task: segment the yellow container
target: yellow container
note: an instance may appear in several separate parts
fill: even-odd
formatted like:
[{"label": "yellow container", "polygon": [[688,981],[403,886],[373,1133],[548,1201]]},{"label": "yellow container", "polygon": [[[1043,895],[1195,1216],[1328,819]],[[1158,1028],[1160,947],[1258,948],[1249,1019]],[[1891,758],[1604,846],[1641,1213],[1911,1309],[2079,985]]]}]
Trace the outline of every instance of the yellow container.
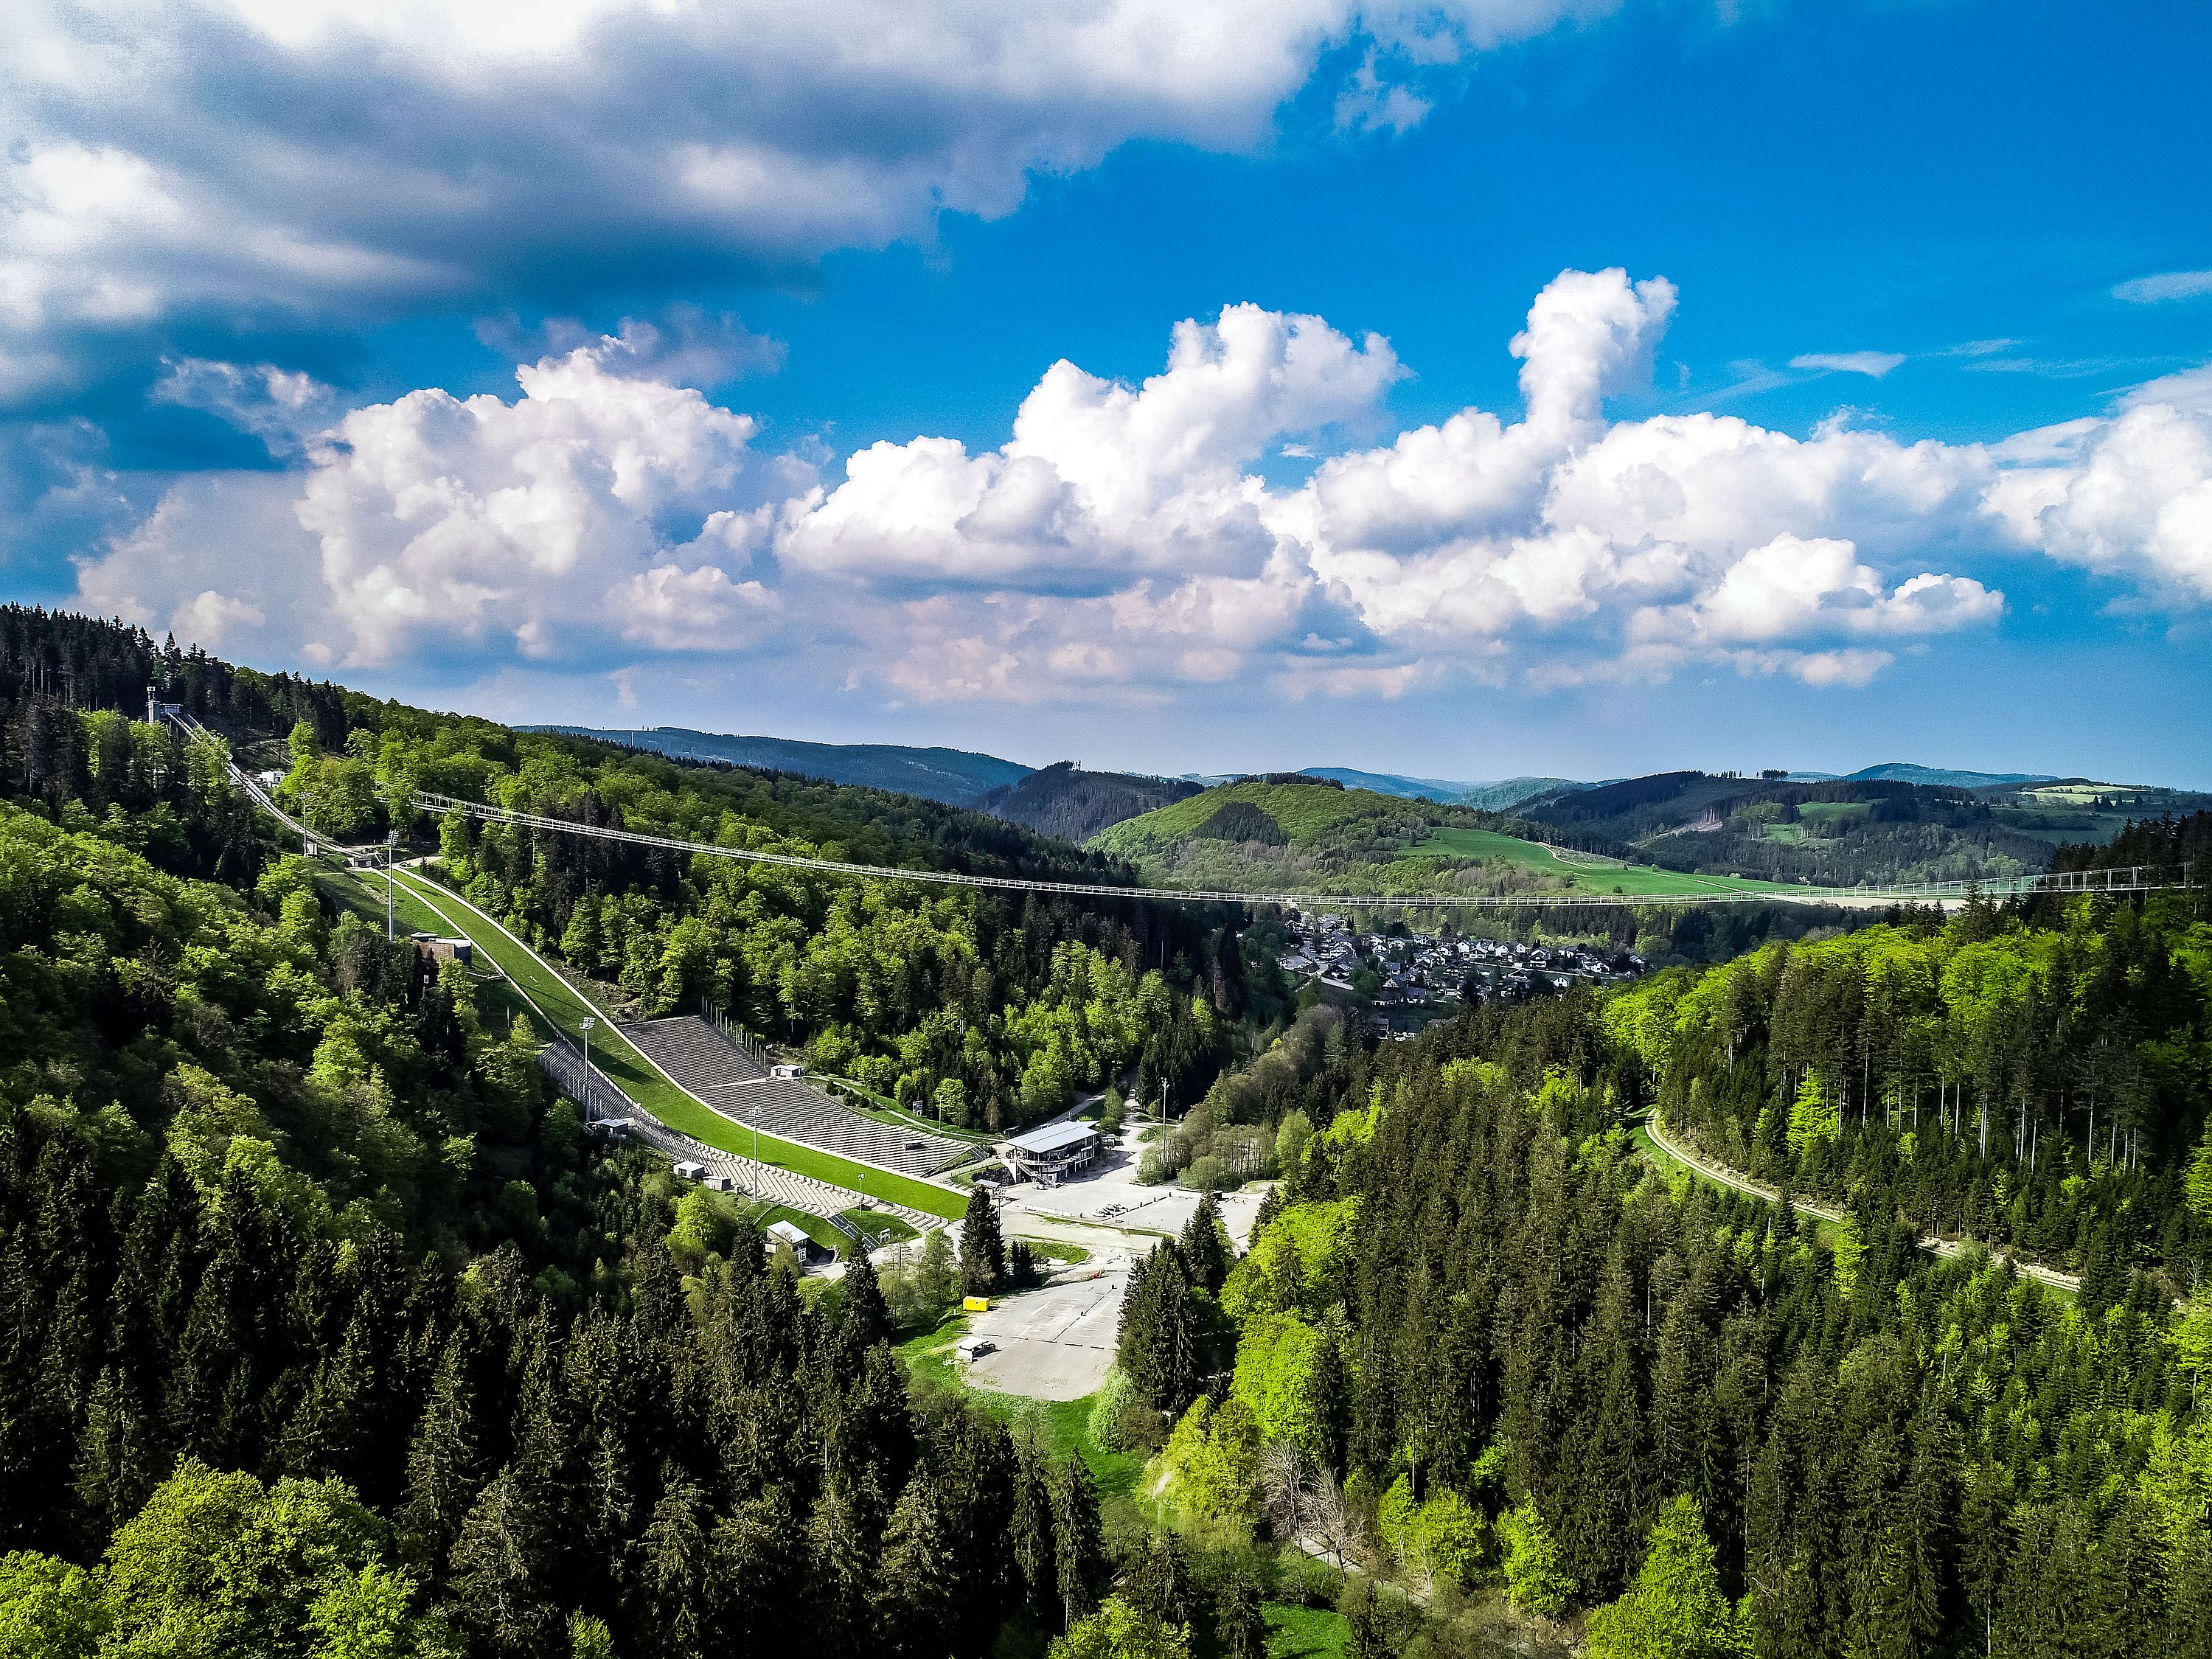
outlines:
[{"label": "yellow container", "polygon": [[988,1311],[990,1308],[989,1299],[984,1297],[969,1296],[964,1298],[963,1305],[964,1311],[969,1313],[978,1313]]}]

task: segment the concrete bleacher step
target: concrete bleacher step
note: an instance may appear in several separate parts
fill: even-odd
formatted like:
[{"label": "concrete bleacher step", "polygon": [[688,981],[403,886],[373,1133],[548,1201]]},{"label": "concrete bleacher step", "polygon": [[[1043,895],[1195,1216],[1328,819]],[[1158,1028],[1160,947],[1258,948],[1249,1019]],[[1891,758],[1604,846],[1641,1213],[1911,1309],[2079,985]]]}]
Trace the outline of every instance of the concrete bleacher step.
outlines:
[{"label": "concrete bleacher step", "polygon": [[757,1125],[765,1133],[921,1178],[975,1153],[965,1143],[919,1131],[903,1131],[851,1111],[802,1082],[768,1077],[753,1058],[710,1024],[692,1015],[622,1025],[623,1034],[687,1091],[734,1123]]}]

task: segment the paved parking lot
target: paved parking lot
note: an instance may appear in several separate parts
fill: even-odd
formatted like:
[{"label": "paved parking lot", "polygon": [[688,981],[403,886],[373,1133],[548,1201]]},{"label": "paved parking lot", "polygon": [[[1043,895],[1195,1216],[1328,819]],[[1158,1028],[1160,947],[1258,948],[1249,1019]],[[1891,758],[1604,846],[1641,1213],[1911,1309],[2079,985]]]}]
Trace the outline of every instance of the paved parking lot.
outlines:
[{"label": "paved parking lot", "polygon": [[[1015,1219],[1023,1212],[1179,1236],[1200,1201],[1200,1194],[1176,1185],[1144,1186],[1135,1180],[1141,1148],[1132,1132],[1126,1132],[1121,1144],[1091,1169],[1048,1189],[1026,1182],[1007,1190],[1002,1207],[1010,1233],[1021,1231]],[[1222,1194],[1220,1202],[1224,1224],[1240,1249],[1245,1247],[1265,1184],[1255,1184],[1241,1192]],[[1133,1249],[1149,1248],[1140,1237],[1131,1241]]]},{"label": "paved parking lot", "polygon": [[[1079,1399],[1096,1391],[1111,1366],[1130,1267],[1158,1242],[1152,1234],[1179,1235],[1200,1201],[1199,1194],[1176,1186],[1142,1186],[1134,1179],[1140,1147],[1131,1133],[1093,1169],[1048,1189],[1027,1182],[1006,1190],[1000,1200],[1001,1228],[1007,1237],[1024,1237],[1048,1255],[1054,1243],[1079,1243],[1093,1253],[1089,1262],[1066,1271],[1055,1285],[1009,1299],[968,1320],[968,1334],[990,1339],[995,1348],[965,1368],[968,1380],[977,1386],[1052,1401]],[[1247,1242],[1263,1188],[1256,1186],[1221,1198],[1224,1224],[1241,1249]]]},{"label": "paved parking lot", "polygon": [[1120,1256],[1109,1265],[1101,1258],[1074,1272],[1091,1274],[1010,1298],[985,1313],[969,1316],[969,1334],[989,1339],[996,1346],[965,1369],[968,1380],[975,1385],[1047,1401],[1076,1400],[1096,1391],[1111,1366],[1127,1279],[1127,1257]]}]

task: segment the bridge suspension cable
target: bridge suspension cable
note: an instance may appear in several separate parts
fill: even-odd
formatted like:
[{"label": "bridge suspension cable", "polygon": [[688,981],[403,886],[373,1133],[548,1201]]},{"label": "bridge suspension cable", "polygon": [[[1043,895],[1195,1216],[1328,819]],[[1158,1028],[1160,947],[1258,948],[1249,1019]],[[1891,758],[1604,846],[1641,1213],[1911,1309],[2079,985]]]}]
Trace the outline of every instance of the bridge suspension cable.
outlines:
[{"label": "bridge suspension cable", "polygon": [[1356,895],[1145,887],[875,866],[659,836],[531,813],[430,792],[416,792],[416,806],[434,813],[459,812],[475,819],[554,833],[572,834],[682,853],[849,876],[1077,896],[1206,903],[1270,903],[1306,909],[1407,908],[1431,910],[1759,902],[1836,902],[1860,904],[1957,902],[1979,892],[1994,899],[2044,893],[2139,892],[2175,884],[2175,872],[2147,866],[2121,869],[2051,872],[1982,882],[1942,882],[1775,891],[1715,885],[1712,890],[1662,896],[1605,893]]},{"label": "bridge suspension cable", "polygon": [[[660,836],[533,813],[428,791],[416,791],[411,799],[418,809],[434,815],[457,812],[477,820],[538,831],[588,837],[677,853],[855,878],[1088,898],[1214,904],[1273,904],[1310,910],[1403,909],[1430,911],[1796,902],[1858,906],[1959,902],[1978,893],[1993,900],[2046,894],[2140,893],[2186,884],[2187,867],[2144,866],[1961,881],[1773,890],[1731,886],[1722,878],[1690,877],[1713,884],[1706,890],[1662,895],[1577,891],[1503,894],[1329,894],[1148,887],[878,866]],[[232,761],[228,769],[234,785],[314,849],[327,850],[356,862],[381,864],[388,855],[382,842],[352,848],[313,830],[286,812],[257,780]],[[164,713],[195,738],[215,736],[183,710],[165,705]]]}]

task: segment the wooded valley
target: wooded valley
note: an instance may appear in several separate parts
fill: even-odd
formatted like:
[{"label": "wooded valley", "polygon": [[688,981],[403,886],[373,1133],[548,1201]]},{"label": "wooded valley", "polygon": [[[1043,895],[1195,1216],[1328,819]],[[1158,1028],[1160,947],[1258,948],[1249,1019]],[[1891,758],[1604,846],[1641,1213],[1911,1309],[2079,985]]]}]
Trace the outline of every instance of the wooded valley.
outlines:
[{"label": "wooded valley", "polygon": [[[416,787],[683,836],[899,864],[1117,876],[1098,855],[945,806],[432,714],[166,649],[121,627],[0,612],[0,1651],[46,1655],[518,1656],[1214,1656],[1292,1652],[1304,1629],[1346,1655],[2190,1656],[2212,1651],[2212,899],[2202,884],[2157,895],[1895,912],[1606,992],[1469,1009],[1393,1043],[1291,992],[1236,911],[1002,897],[722,862],[407,813]],[[386,939],[227,787],[222,746],[134,720],[150,683],[280,776],[280,797],[332,836],[401,832],[517,933],[648,1013],[703,997],[825,1067],[991,1131],[1060,1111],[1094,1086],[1196,1103],[1147,1144],[1186,1163],[1249,1141],[1283,1173],[1240,1253],[1207,1203],[1133,1274],[1107,1384],[1089,1400],[1035,1407],[963,1386],[921,1350],[963,1288],[939,1233],[922,1266],[883,1282],[856,1250],[839,1280],[801,1277],[643,1149],[597,1139],[538,1072],[533,1034],[487,983]],[[2143,826],[2080,860],[2201,859],[2203,817]],[[1640,1135],[1653,1113],[1668,1136],[1782,1202],[1726,1188]],[[1008,1282],[974,1220],[966,1289]],[[2068,1277],[2037,1284],[1991,1247]]]}]

